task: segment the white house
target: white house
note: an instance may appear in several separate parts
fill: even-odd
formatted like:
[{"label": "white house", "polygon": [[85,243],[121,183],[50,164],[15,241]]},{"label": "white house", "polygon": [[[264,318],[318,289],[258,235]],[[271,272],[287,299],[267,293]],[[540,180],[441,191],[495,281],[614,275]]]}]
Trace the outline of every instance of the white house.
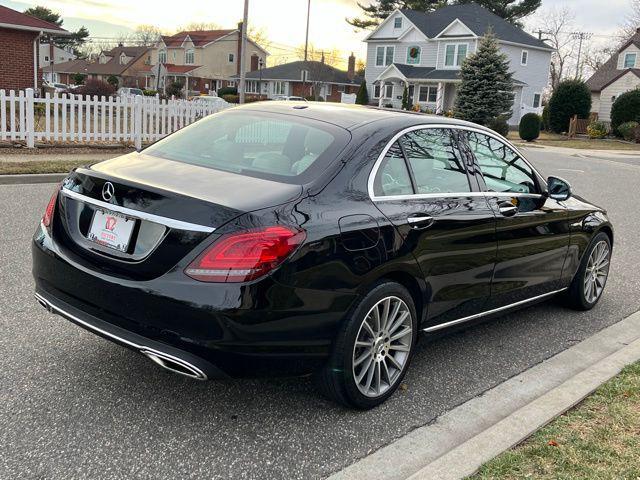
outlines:
[{"label": "white house", "polygon": [[617,97],[624,93],[640,86],[640,27],[635,34],[626,42],[620,48],[587,82],[592,94],[592,112],[597,113],[600,120],[610,121],[611,108]]},{"label": "white house", "polygon": [[39,65],[44,66],[50,65],[52,63],[56,64],[70,61],[76,59],[76,57],[73,52],[54,45],[52,52],[50,43],[40,43],[39,48]]},{"label": "white house", "polygon": [[481,37],[491,29],[496,36],[501,49],[509,58],[515,81],[513,114],[508,123],[517,125],[522,115],[532,111],[541,113],[542,93],[548,82],[551,57],[553,49],[540,40],[530,35],[479,5],[471,3],[444,7],[430,13],[407,10],[396,10],[365,38],[367,45],[367,65],[365,75],[370,97],[381,106],[390,105],[397,108],[401,106],[405,84],[412,103],[439,113],[453,109],[462,61],[476,50]]}]

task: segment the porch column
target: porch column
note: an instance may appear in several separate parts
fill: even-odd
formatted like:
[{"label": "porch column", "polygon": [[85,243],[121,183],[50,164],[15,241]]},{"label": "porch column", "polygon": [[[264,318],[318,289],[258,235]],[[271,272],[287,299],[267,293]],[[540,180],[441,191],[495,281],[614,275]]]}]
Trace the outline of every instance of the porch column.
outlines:
[{"label": "porch column", "polygon": [[384,81],[381,81],[380,83],[379,96],[379,102],[378,106],[381,107],[383,106],[383,101],[385,85]]},{"label": "porch column", "polygon": [[438,85],[437,89],[436,110],[436,114],[441,115],[444,111],[444,101],[445,89],[445,85],[443,82],[439,82]]},{"label": "porch column", "polygon": [[185,93],[184,98],[186,99],[188,98],[189,86],[189,77],[187,76],[185,76]]}]

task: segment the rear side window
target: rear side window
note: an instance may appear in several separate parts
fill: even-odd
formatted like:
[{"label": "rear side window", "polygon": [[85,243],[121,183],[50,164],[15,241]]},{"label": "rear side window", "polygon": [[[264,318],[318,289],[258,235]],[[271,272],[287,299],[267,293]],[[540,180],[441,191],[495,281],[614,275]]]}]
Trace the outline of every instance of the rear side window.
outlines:
[{"label": "rear side window", "polygon": [[487,190],[495,192],[526,193],[539,193],[538,182],[533,170],[517,153],[502,142],[490,136],[474,132],[468,132],[469,145],[476,158],[484,178]]},{"label": "rear side window", "polygon": [[374,183],[374,196],[410,195],[414,193],[410,177],[401,148],[396,141],[388,151],[378,169]]},{"label": "rear side window", "polygon": [[407,133],[401,140],[411,169],[414,175],[417,194],[450,193],[470,192],[471,190],[462,156],[453,138],[450,129],[423,129]]},{"label": "rear side window", "polygon": [[302,183],[323,170],[336,158],[349,141],[350,136],[346,130],[326,123],[295,116],[249,111],[236,112],[228,111],[207,117],[169,136],[144,150],[144,153],[176,161],[262,178],[290,183]]}]

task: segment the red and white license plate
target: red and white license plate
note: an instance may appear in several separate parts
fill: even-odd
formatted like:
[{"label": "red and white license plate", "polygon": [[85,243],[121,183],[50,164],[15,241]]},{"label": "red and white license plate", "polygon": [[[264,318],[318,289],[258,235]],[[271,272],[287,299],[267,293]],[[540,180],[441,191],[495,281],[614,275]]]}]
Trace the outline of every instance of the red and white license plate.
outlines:
[{"label": "red and white license plate", "polygon": [[88,239],[99,244],[122,252],[126,252],[128,247],[132,232],[135,224],[135,220],[113,212],[101,210],[96,210],[89,230]]}]

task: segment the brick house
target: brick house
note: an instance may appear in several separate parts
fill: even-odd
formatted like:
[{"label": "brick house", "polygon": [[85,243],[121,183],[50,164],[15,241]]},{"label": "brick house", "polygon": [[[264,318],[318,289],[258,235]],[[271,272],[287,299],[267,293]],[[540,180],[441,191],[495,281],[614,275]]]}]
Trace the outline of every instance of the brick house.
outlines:
[{"label": "brick house", "polygon": [[145,84],[144,72],[149,68],[150,52],[148,47],[129,47],[121,44],[110,50],[101,52],[96,59],[78,59],[52,65],[42,68],[42,74],[49,81],[73,85],[75,74],[85,74],[86,78],[107,81],[109,77],[114,76],[118,79],[118,86],[137,87],[144,88]]},{"label": "brick house", "polygon": [[356,93],[363,79],[355,75],[355,58],[352,53],[348,61],[348,70],[344,71],[319,61],[297,61],[258,70],[254,70],[246,74],[246,94],[259,94],[270,99],[279,95],[309,97],[314,95],[314,88],[318,89],[318,96],[326,101],[340,102],[342,93]]},{"label": "brick house", "polygon": [[28,88],[37,89],[39,85],[38,64],[39,40],[43,34],[60,35],[69,35],[69,32],[56,25],[22,13],[0,5],[0,89],[11,89],[18,90]]}]

